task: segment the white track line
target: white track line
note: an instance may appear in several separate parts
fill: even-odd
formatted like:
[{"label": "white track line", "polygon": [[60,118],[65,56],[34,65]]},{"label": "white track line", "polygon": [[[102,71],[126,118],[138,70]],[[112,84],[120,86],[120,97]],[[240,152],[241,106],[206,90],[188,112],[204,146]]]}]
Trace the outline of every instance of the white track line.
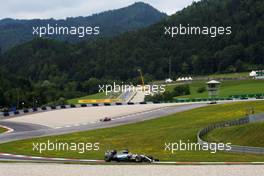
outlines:
[{"label": "white track line", "polygon": [[80,159],[64,158],[53,158],[45,157],[31,156],[23,155],[19,155],[4,153],[0,153],[0,156],[7,156],[16,158],[27,159],[37,159],[39,161],[43,160],[44,161],[66,161],[64,162],[70,161],[85,162],[92,162],[99,163],[103,163],[106,161],[100,160],[94,160],[84,159]]},{"label": "white track line", "polygon": [[0,126],[0,127],[6,129],[7,131],[1,134],[3,134],[10,133],[14,131],[14,129],[1,125]]},{"label": "white track line", "polygon": [[169,161],[165,162],[153,162],[153,164],[167,164],[182,165],[264,165],[264,162],[178,162]]}]

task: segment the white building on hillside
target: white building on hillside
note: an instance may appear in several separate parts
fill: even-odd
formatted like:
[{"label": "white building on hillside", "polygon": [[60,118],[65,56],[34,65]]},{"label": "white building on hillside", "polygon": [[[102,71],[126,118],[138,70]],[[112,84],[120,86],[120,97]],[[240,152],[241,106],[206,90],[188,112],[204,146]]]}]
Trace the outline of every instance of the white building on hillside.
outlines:
[{"label": "white building on hillside", "polygon": [[264,70],[256,70],[258,71],[253,71],[249,73],[249,76],[253,78],[254,79],[264,79]]},{"label": "white building on hillside", "polygon": [[173,80],[169,78],[165,80],[165,83],[172,83],[173,81]]},{"label": "white building on hillside", "polygon": [[175,81],[179,82],[186,81],[192,81],[194,79],[191,77],[180,77]]}]

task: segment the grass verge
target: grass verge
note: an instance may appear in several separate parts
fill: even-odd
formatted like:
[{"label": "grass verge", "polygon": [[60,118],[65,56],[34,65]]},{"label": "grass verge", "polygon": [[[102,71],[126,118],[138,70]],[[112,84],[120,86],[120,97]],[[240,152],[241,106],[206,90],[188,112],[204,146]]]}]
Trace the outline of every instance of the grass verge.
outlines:
[{"label": "grass verge", "polygon": [[206,135],[205,138],[207,141],[220,142],[232,142],[233,145],[251,146],[256,147],[264,147],[264,122],[256,122],[258,123],[253,123],[239,126],[227,127],[226,128],[216,129]]},{"label": "grass verge", "polygon": [[5,132],[8,131],[4,128],[1,128],[0,126],[0,134]]}]

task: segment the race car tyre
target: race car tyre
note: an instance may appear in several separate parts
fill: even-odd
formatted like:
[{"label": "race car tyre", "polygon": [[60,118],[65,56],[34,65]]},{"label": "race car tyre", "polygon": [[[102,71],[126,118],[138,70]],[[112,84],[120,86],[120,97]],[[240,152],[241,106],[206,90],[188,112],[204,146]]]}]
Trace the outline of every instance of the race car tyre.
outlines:
[{"label": "race car tyre", "polygon": [[109,157],[105,157],[105,161],[107,162],[111,162],[111,158],[108,156]]},{"label": "race car tyre", "polygon": [[136,156],[135,159],[136,162],[142,162],[142,157],[140,156]]}]

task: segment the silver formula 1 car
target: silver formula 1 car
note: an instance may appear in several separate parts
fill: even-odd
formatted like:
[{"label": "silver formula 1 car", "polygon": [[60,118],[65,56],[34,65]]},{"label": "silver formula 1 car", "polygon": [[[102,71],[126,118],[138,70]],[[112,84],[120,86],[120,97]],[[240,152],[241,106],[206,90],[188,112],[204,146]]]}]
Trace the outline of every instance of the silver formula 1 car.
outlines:
[{"label": "silver formula 1 car", "polygon": [[135,162],[139,163],[142,162],[146,162],[151,163],[155,161],[158,161],[158,159],[155,159],[151,156],[141,155],[137,154],[133,154],[131,153],[127,150],[125,150],[118,152],[115,150],[111,150],[113,151],[109,151],[105,152],[105,161],[108,162],[114,161],[119,162]]}]

